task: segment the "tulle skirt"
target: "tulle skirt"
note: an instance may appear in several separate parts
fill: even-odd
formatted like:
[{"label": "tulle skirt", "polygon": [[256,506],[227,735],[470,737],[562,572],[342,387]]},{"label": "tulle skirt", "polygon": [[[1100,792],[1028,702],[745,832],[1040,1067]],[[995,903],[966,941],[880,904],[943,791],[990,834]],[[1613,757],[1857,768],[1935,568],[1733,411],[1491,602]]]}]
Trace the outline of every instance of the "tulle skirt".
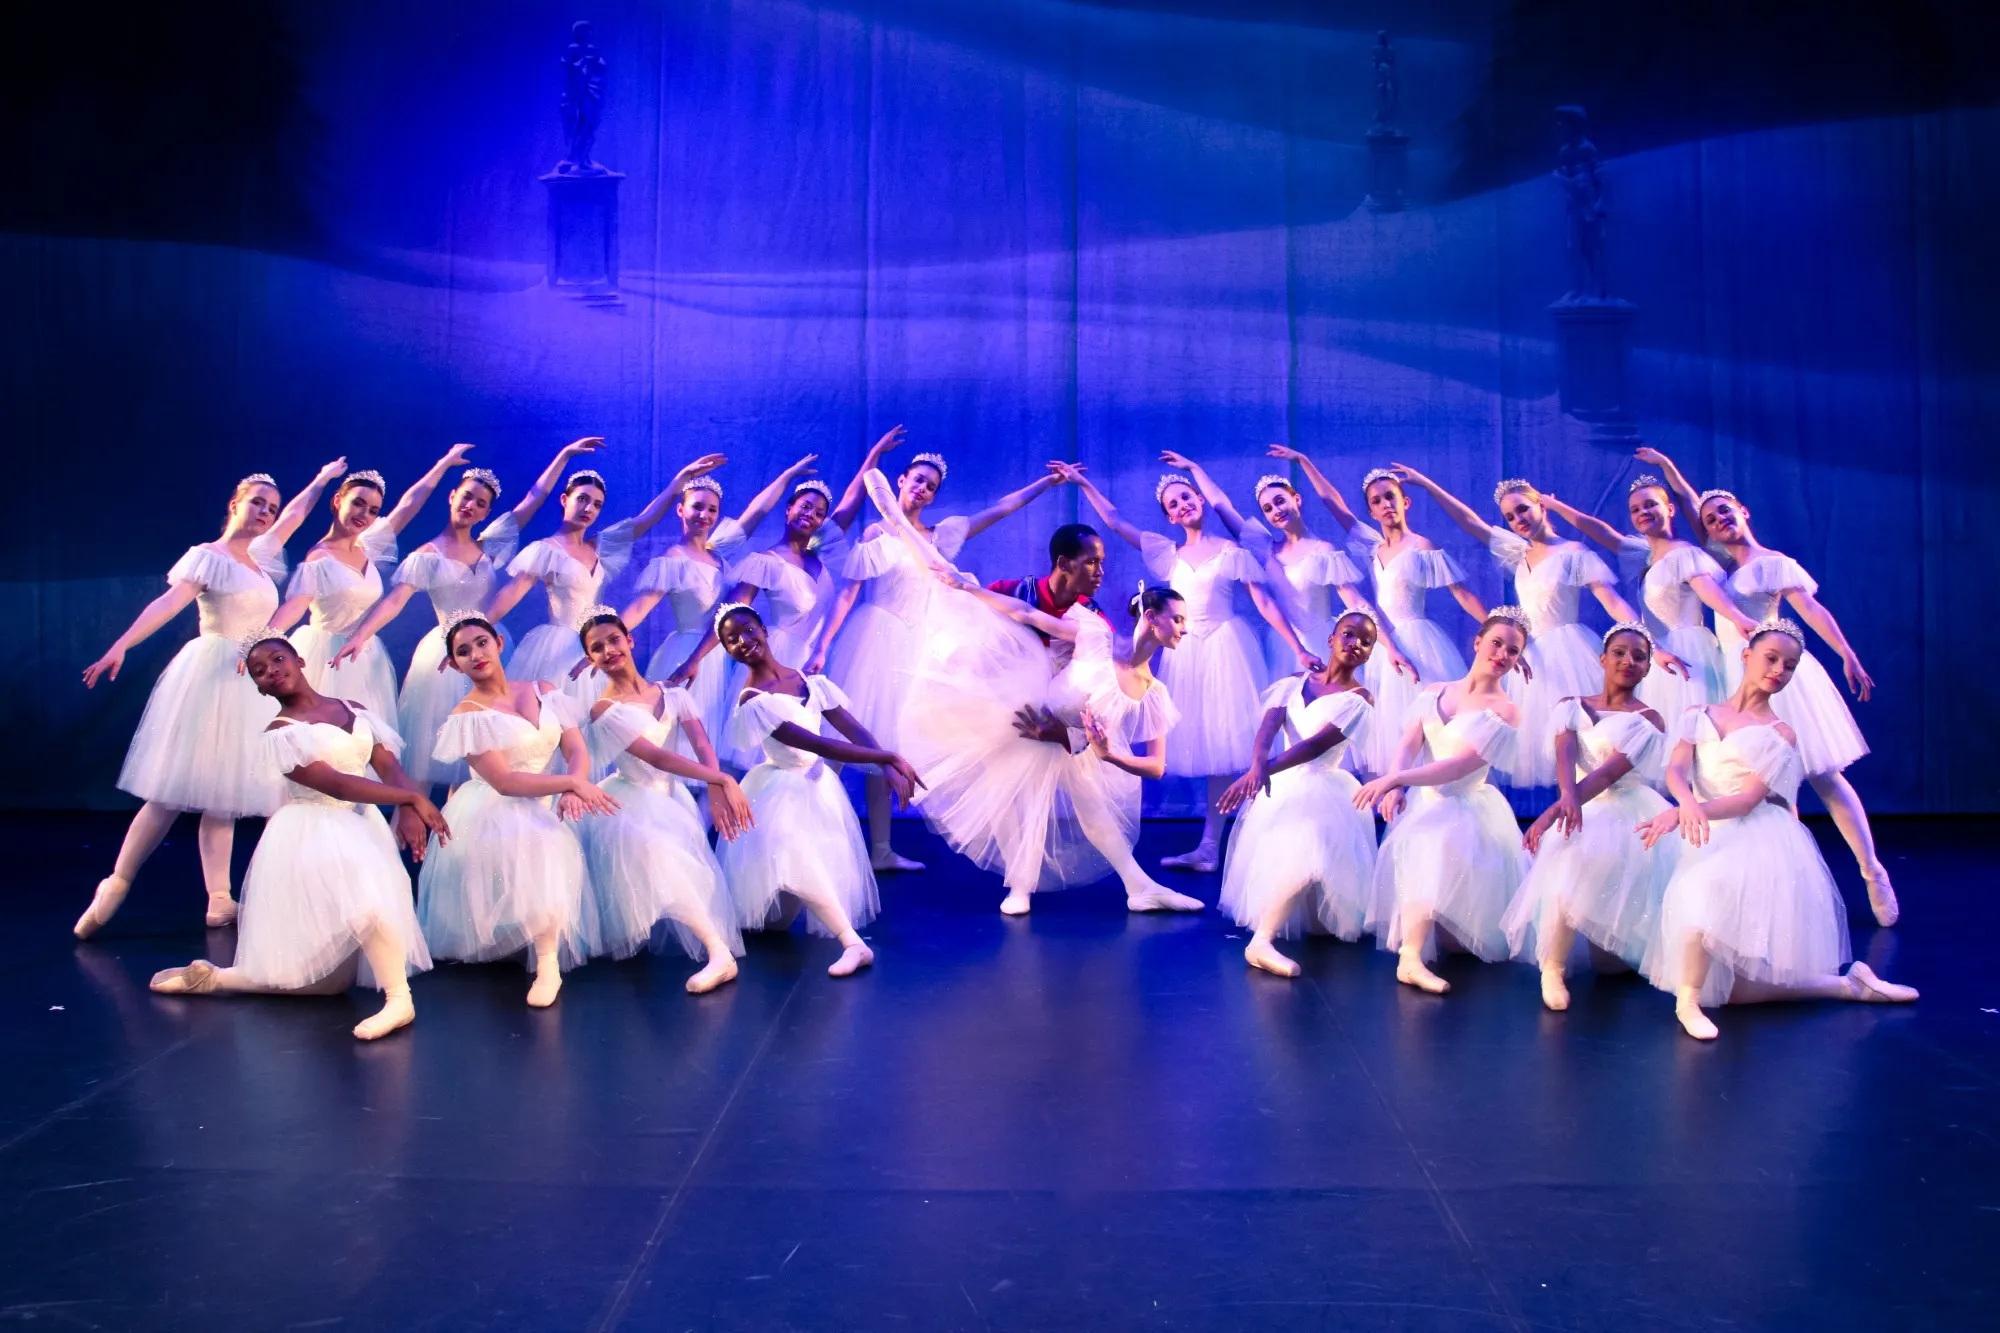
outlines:
[{"label": "tulle skirt", "polygon": [[863,601],[856,605],[843,626],[829,655],[827,674],[842,688],[850,700],[852,712],[882,747],[900,751],[904,703],[909,693],[910,672],[923,646],[918,632],[900,617],[882,607]]},{"label": "tulle skirt", "polygon": [[1648,786],[1609,788],[1583,807],[1583,826],[1567,838],[1552,829],[1546,836],[1502,923],[1512,955],[1524,961],[1540,962],[1540,933],[1548,911],[1557,910],[1580,937],[1638,968],[1653,939],[1666,886],[1679,859],[1679,840],[1662,840],[1649,852],[1635,829],[1667,807],[1667,803]]},{"label": "tulle skirt", "polygon": [[592,704],[602,695],[607,683],[604,674],[592,665],[573,679],[570,673],[585,657],[575,631],[555,624],[545,624],[527,631],[504,664],[507,677],[512,682],[541,680],[553,683],[567,695],[581,703]]},{"label": "tulle skirt", "polygon": [[1259,700],[1265,687],[1263,655],[1251,624],[1241,617],[1232,617],[1199,634],[1186,634],[1177,647],[1163,654],[1159,675],[1182,717],[1166,739],[1166,773],[1177,776],[1238,775],[1249,766],[1252,742],[1263,713]]},{"label": "tulle skirt", "polygon": [[1580,624],[1572,623],[1534,633],[1523,656],[1534,672],[1531,682],[1515,671],[1507,675],[1504,688],[1519,710],[1520,760],[1514,772],[1504,775],[1514,787],[1555,786],[1556,778],[1554,751],[1548,721],[1555,706],[1564,698],[1590,696],[1602,692],[1604,677],[1598,638]]},{"label": "tulle skirt", "polygon": [[379,638],[371,637],[356,659],[330,668],[331,658],[348,642],[348,635],[337,635],[308,623],[294,630],[289,639],[303,660],[308,681],[319,693],[336,699],[358,702],[383,720],[399,716],[397,681],[389,654]]},{"label": "tulle skirt", "polygon": [[1706,847],[1683,847],[1677,869],[1666,888],[1659,929],[1642,962],[1642,971],[1657,988],[1673,993],[1683,984],[1685,947],[1691,938],[1701,939],[1711,959],[1699,997],[1703,1005],[1726,1003],[1737,977],[1777,985],[1800,985],[1840,972],[1851,958],[1844,903],[1811,835],[1789,809],[1766,802],[1738,819],[1712,822]]},{"label": "tulle skirt", "polygon": [[[1803,652],[1790,683],[1770,699],[1771,709],[1796,732],[1802,769],[1809,778],[1841,771],[1869,753],[1869,748],[1837,683],[1809,649]],[[1742,681],[1741,638],[1731,625],[1725,631],[1731,641],[1724,653],[1727,672],[1726,693],[1732,693]]]},{"label": "tulle skirt", "polygon": [[[704,657],[686,687],[699,712],[700,721],[719,756],[724,748],[724,727],[729,715],[731,698],[726,689],[732,661],[718,646]],[[647,668],[648,680],[663,682],[677,670],[704,636],[704,629],[677,631],[667,636],[652,656]],[[676,731],[676,748],[685,744],[683,736]],[[693,758],[691,747],[680,751]]]},{"label": "tulle skirt", "polygon": [[[860,825],[837,777],[823,762],[801,771],[763,762],[752,769],[741,782],[755,817],[755,826],[721,847],[720,861],[738,921],[745,929],[762,929],[781,911],[780,894],[804,891],[836,900],[858,930],[880,913],[877,886]],[[817,917],[808,914],[809,931],[827,933]]]},{"label": "tulle skirt", "polygon": [[[277,989],[300,989],[322,980],[359,952],[363,940],[378,925],[391,929],[402,941],[405,976],[430,969],[432,961],[412,903],[411,882],[382,813],[377,808],[289,801],[271,816],[255,849],[243,884],[234,969],[256,984]],[[385,985],[362,956],[356,984],[381,990]]]},{"label": "tulle skirt", "polygon": [[725,936],[734,955],[743,952],[735,915],[693,799],[677,784],[654,788],[614,775],[603,787],[622,807],[616,815],[586,818],[578,827],[588,870],[584,899],[583,930],[589,954],[626,958],[649,946],[661,950],[670,931],[688,957],[705,962],[706,950],[686,923],[707,919]]},{"label": "tulle skirt", "polygon": [[1659,714],[1671,731],[1687,709],[1722,701],[1728,694],[1722,649],[1714,633],[1703,624],[1668,630],[1660,645],[1682,659],[1689,666],[1690,676],[1685,679],[1655,664],[1637,688],[1637,697]]},{"label": "tulle skirt", "polygon": [[260,694],[246,676],[240,673],[235,640],[219,635],[200,635],[179,650],[156,681],[129,748],[116,786],[131,795],[175,809],[232,818],[272,813],[283,799],[280,777],[261,756],[261,733],[278,712],[277,702]]},{"label": "tulle skirt", "polygon": [[419,784],[456,786],[469,780],[470,771],[466,761],[442,762],[431,755],[442,723],[469,693],[470,682],[464,674],[446,664],[442,629],[434,627],[420,640],[415,649],[398,699],[396,713],[405,748],[400,760],[406,772]]},{"label": "tulle skirt", "polygon": [[1392,632],[1421,679],[1397,672],[1379,643],[1364,666],[1362,679],[1375,702],[1374,721],[1364,732],[1358,745],[1348,747],[1353,767],[1366,774],[1377,777],[1391,770],[1405,727],[1403,719],[1425,686],[1462,679],[1468,666],[1462,653],[1438,623],[1416,618],[1395,625]]},{"label": "tulle skirt", "polygon": [[1415,910],[1430,916],[1436,927],[1425,944],[1425,958],[1436,958],[1439,931],[1448,932],[1460,945],[1487,962],[1506,959],[1509,950],[1501,921],[1529,866],[1520,829],[1503,794],[1483,780],[1467,790],[1418,789],[1382,842],[1375,865],[1373,909],[1369,925],[1385,950],[1401,949],[1407,915]]},{"label": "tulle skirt", "polygon": [[1239,815],[1228,849],[1218,906],[1240,925],[1255,929],[1275,904],[1289,901],[1292,908],[1277,935],[1287,939],[1306,929],[1324,930],[1348,941],[1357,940],[1366,928],[1376,860],[1375,820],[1372,814],[1355,809],[1351,801],[1360,784],[1345,770],[1307,765],[1273,775],[1269,794],[1256,797]]},{"label": "tulle skirt", "polygon": [[427,943],[436,958],[472,962],[504,958],[528,950],[527,965],[534,966],[532,939],[553,929],[559,937],[559,965],[566,971],[589,956],[581,925],[585,863],[576,833],[558,818],[548,799],[504,797],[483,781],[473,780],[456,789],[442,811],[453,835],[446,845],[432,839],[420,872],[418,914]]}]

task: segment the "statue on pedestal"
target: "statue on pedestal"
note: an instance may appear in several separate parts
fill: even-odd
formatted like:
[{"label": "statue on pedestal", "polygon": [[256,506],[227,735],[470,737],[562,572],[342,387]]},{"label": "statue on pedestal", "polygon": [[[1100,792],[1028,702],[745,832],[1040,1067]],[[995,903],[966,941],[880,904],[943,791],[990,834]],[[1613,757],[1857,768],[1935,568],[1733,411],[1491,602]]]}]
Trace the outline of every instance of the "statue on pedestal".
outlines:
[{"label": "statue on pedestal", "polygon": [[1554,178],[1564,192],[1568,221],[1568,244],[1576,286],[1562,299],[1567,303],[1595,303],[1609,300],[1604,254],[1607,207],[1606,185],[1599,152],[1587,136],[1588,116],[1581,106],[1559,106],[1555,112],[1562,142]]},{"label": "statue on pedestal", "polygon": [[1379,31],[1372,55],[1376,107],[1370,133],[1390,132],[1399,100],[1399,86],[1396,55],[1390,43],[1390,34],[1386,30]]},{"label": "statue on pedestal", "polygon": [[591,27],[587,21],[577,21],[572,28],[572,39],[563,56],[564,86],[560,107],[566,150],[565,158],[555,169],[565,175],[602,175],[607,170],[593,159],[592,151],[602,118],[606,62],[591,41]]}]

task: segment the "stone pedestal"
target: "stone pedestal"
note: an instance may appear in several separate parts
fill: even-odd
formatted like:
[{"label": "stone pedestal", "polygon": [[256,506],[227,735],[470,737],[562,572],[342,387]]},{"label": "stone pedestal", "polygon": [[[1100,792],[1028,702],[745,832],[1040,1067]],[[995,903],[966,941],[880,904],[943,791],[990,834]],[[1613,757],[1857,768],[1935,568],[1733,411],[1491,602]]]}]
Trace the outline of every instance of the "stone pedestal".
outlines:
[{"label": "stone pedestal", "polygon": [[1406,207],[1407,166],[1410,136],[1394,130],[1378,129],[1369,132],[1366,138],[1369,154],[1369,191],[1363,202],[1372,211],[1381,212],[1400,211]]},{"label": "stone pedestal", "polygon": [[1593,300],[1564,300],[1549,307],[1557,328],[1560,347],[1560,398],[1562,411],[1592,425],[1594,439],[1616,441],[1638,438],[1629,391],[1629,360],[1632,328],[1639,310],[1631,303],[1615,299]]},{"label": "stone pedestal", "polygon": [[620,271],[619,248],[618,189],[624,173],[605,171],[589,174],[549,173],[540,177],[548,193],[548,281],[551,289],[592,301],[616,302]]}]

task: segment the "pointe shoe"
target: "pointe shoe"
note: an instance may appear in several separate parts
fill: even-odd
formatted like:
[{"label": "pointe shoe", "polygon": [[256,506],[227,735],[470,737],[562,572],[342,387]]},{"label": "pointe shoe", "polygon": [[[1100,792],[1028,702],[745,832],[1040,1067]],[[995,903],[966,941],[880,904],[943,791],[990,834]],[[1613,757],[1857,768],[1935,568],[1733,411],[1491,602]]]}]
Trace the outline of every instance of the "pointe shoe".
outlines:
[{"label": "pointe shoe", "polygon": [[1919,993],[1915,988],[1884,981],[1864,962],[1854,962],[1846,975],[1854,1001],[1868,1003],[1911,1003],[1918,999]]},{"label": "pointe shoe", "polygon": [[1864,871],[1864,880],[1872,912],[1879,926],[1886,928],[1896,926],[1900,916],[1900,907],[1886,867],[1878,860]]},{"label": "pointe shoe", "polygon": [[233,925],[238,917],[239,903],[227,892],[219,894],[211,893],[208,898],[208,905],[205,917],[205,925],[210,928],[221,928]]},{"label": "pointe shoe", "polygon": [[560,968],[552,965],[539,968],[527,993],[526,1002],[530,1007],[545,1008],[553,1005],[558,996],[562,983]]},{"label": "pointe shoe", "polygon": [[1397,982],[1412,986],[1431,994],[1440,995],[1447,993],[1450,989],[1449,983],[1434,973],[1425,963],[1419,953],[1413,950],[1400,951],[1396,974]]},{"label": "pointe shoe", "polygon": [[692,994],[707,993],[735,979],[738,973],[738,967],[733,957],[725,953],[712,956],[705,966],[686,980],[685,990]]},{"label": "pointe shoe", "polygon": [[119,908],[130,886],[129,882],[114,874],[103,878],[96,887],[91,904],[75,923],[73,932],[77,939],[87,939],[106,924]]},{"label": "pointe shoe", "polygon": [[1269,941],[1253,938],[1243,951],[1246,962],[1253,968],[1287,979],[1298,977],[1301,970],[1297,963],[1280,953]]},{"label": "pointe shoe", "polygon": [[1019,916],[1027,915],[1031,909],[1031,895],[1024,893],[1011,893],[1003,899],[999,909],[1004,915]]},{"label": "pointe shoe", "polygon": [[183,967],[166,969],[154,974],[149,983],[150,989],[156,993],[171,995],[202,995],[212,993],[217,987],[217,968],[210,962],[198,959]]},{"label": "pointe shoe", "polygon": [[1692,992],[1677,997],[1675,1015],[1683,1029],[1690,1037],[1702,1041],[1713,1041],[1719,1037],[1719,1030],[1712,1020],[1703,1012]]},{"label": "pointe shoe", "polygon": [[858,940],[853,944],[845,947],[843,953],[828,969],[828,975],[834,977],[847,977],[872,965],[874,956],[872,950],[863,942]]},{"label": "pointe shoe", "polygon": [[1160,862],[1162,868],[1193,873],[1213,873],[1218,867],[1217,847],[1214,843],[1203,841],[1187,853],[1162,858]]},{"label": "pointe shoe", "polygon": [[1570,1003],[1570,996],[1563,971],[1559,968],[1542,968],[1541,975],[1541,989],[1542,1001],[1547,1009],[1557,1012],[1566,1011]]},{"label": "pointe shoe", "polygon": [[871,866],[876,872],[891,873],[911,873],[920,872],[925,869],[925,864],[902,857],[889,848],[880,848],[871,852]]},{"label": "pointe shoe", "polygon": [[1198,899],[1179,893],[1160,885],[1154,884],[1135,893],[1128,891],[1127,904],[1129,912],[1143,913],[1159,911],[1178,912],[1197,912],[1205,910],[1205,905]]},{"label": "pointe shoe", "polygon": [[353,1027],[352,1036],[363,1041],[373,1041],[414,1022],[415,1013],[410,993],[406,987],[403,991],[387,994],[382,1009]]}]

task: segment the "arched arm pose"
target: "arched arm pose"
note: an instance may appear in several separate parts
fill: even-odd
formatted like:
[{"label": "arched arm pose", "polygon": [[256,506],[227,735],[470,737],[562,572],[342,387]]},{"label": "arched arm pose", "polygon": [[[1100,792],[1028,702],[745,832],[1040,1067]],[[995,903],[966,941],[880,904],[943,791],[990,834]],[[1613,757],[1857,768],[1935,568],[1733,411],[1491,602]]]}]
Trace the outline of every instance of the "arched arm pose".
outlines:
[{"label": "arched arm pose", "polygon": [[1359,521],[1342,494],[1310,457],[1298,449],[1279,444],[1273,444],[1267,448],[1267,456],[1298,464],[1304,473],[1310,487],[1339,524],[1344,532],[1353,533]]}]

